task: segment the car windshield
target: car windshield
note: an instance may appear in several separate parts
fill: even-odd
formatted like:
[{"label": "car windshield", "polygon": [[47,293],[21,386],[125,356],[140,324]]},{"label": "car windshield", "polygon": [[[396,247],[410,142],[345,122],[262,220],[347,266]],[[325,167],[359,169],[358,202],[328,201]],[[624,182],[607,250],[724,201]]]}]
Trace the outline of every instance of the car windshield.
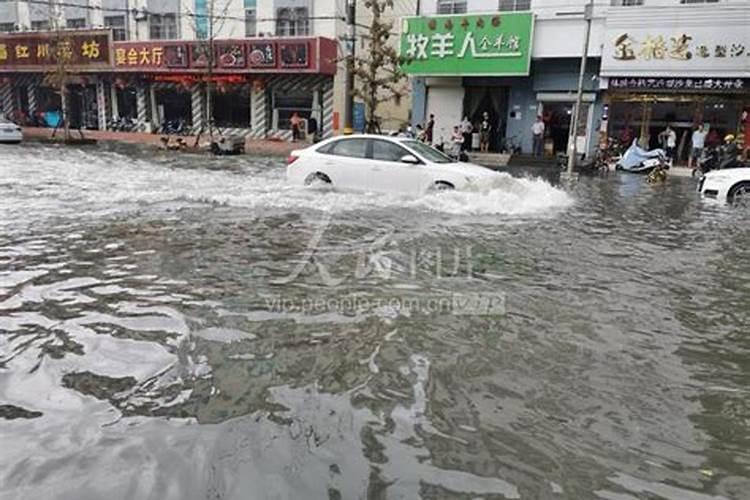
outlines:
[{"label": "car windshield", "polygon": [[454,163],[453,159],[434,148],[421,142],[412,140],[408,141],[403,141],[402,144],[408,147],[429,161],[435,163]]}]

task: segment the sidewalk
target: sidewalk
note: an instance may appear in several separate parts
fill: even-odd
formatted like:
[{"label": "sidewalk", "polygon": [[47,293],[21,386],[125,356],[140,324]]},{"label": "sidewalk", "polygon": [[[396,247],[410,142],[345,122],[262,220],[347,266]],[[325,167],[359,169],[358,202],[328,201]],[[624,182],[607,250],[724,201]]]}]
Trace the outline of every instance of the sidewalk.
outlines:
[{"label": "sidewalk", "polygon": [[[161,135],[138,132],[121,132],[84,130],[84,136],[88,139],[93,139],[104,142],[116,142],[152,146],[156,148],[161,146]],[[307,143],[302,142],[296,143],[266,140],[256,140],[246,139],[246,154],[265,156],[288,156],[291,151],[307,147]],[[24,139],[33,140],[61,140],[62,130],[58,130],[56,137],[52,138],[53,129],[46,128],[23,127]],[[208,137],[205,133],[201,138],[200,148],[208,148]],[[191,146],[195,143],[195,136],[183,136],[187,144]],[[80,137],[76,129],[70,132],[74,138]]]}]

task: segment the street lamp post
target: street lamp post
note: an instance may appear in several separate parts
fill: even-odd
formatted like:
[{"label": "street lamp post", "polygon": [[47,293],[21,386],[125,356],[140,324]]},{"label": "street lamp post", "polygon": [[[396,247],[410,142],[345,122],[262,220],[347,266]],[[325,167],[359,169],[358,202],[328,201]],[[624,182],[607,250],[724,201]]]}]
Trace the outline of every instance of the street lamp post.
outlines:
[{"label": "street lamp post", "polygon": [[581,60],[576,99],[573,121],[569,136],[569,152],[567,170],[568,175],[572,177],[578,154],[577,147],[577,139],[580,117],[580,111],[582,103],[583,93],[583,85],[587,62],[587,57],[590,39],[593,12],[594,0],[590,0],[585,8],[584,15],[586,22],[583,50]]}]

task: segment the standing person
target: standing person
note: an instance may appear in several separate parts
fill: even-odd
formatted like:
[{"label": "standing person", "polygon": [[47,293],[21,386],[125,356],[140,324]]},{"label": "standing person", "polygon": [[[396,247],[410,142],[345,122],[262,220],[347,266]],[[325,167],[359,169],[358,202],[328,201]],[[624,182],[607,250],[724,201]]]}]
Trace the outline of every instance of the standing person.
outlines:
[{"label": "standing person", "polygon": [[535,122],[531,127],[532,133],[532,147],[534,156],[541,157],[543,152],[543,145],[544,139],[545,125],[542,119],[542,115],[538,115]]},{"label": "standing person", "polygon": [[662,143],[666,151],[667,158],[671,161],[674,159],[674,155],[676,147],[676,142],[677,138],[676,133],[668,124],[666,128],[661,134],[662,138]]},{"label": "standing person", "polygon": [[472,134],[473,130],[473,126],[468,117],[469,116],[465,116],[460,124],[460,130],[463,136],[463,151],[469,151],[471,148]]},{"label": "standing person", "polygon": [[423,143],[426,142],[426,136],[425,131],[422,125],[421,124],[417,124],[416,129],[416,138],[418,141]]},{"label": "standing person", "polygon": [[460,126],[454,126],[453,131],[451,138],[452,146],[452,151],[451,153],[454,158],[458,160],[460,158],[463,146],[464,138],[463,134],[461,133]]},{"label": "standing person", "polygon": [[688,169],[692,168],[693,161],[695,161],[697,166],[702,153],[705,146],[705,141],[707,134],[704,129],[704,125],[700,124],[697,129],[693,133],[691,139],[692,146],[691,153],[688,160]]},{"label": "standing person", "polygon": [[292,142],[297,142],[300,138],[300,127],[302,120],[298,113],[294,112],[290,119],[290,122],[292,130]]},{"label": "standing person", "polygon": [[489,147],[492,128],[488,112],[483,112],[483,118],[480,124],[479,131],[480,129],[480,152],[484,153],[488,153]]},{"label": "standing person", "polygon": [[430,114],[427,122],[425,126],[425,139],[427,144],[432,145],[433,143],[433,138],[435,123],[435,119],[434,114]]}]

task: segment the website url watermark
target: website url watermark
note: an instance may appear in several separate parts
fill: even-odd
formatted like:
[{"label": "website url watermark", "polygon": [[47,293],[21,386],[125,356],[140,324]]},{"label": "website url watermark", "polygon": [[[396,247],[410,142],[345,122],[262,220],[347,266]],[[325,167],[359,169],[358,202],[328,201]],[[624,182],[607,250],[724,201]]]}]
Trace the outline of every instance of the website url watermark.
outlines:
[{"label": "website url watermark", "polygon": [[267,312],[283,314],[299,314],[314,315],[328,313],[351,315],[369,311],[386,309],[403,314],[474,316],[502,316],[506,314],[506,294],[497,292],[478,292],[474,293],[453,293],[413,296],[385,297],[374,297],[355,294],[349,294],[333,297],[292,297],[281,294],[263,297]]}]

